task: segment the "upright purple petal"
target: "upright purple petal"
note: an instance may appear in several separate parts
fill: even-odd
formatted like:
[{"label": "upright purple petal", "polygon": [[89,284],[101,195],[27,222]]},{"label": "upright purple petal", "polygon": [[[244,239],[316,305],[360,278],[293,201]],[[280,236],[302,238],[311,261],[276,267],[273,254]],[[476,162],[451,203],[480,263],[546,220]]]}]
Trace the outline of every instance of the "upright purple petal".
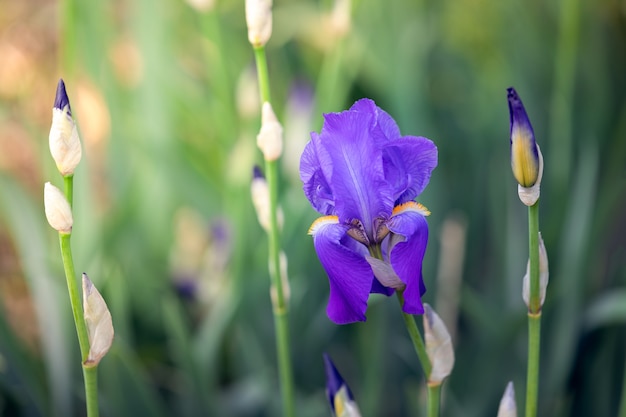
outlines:
[{"label": "upright purple petal", "polygon": [[[383,146],[387,141],[394,140],[401,137],[400,130],[395,121],[390,115],[376,105],[374,101],[370,99],[361,99],[354,103],[350,110],[373,114],[375,121],[374,130],[380,130],[380,133],[385,140],[379,144]],[[374,137],[379,138],[378,134]]]},{"label": "upright purple petal", "polygon": [[318,150],[318,154],[325,177],[330,179],[329,183],[334,196],[342,196],[335,200],[336,212],[341,222],[346,223],[358,218],[362,221],[368,236],[372,236],[373,220],[378,217],[386,218],[390,215],[393,205],[390,188],[384,177],[382,153],[380,148],[374,142],[371,129],[373,118],[372,114],[352,111],[325,115],[325,122],[319,137],[320,143],[330,159],[331,164],[325,164]]},{"label": "upright purple petal", "polygon": [[422,262],[425,254],[428,238],[428,227],[425,216],[425,212],[419,204],[410,202],[397,208],[388,223],[388,227],[393,233],[403,236],[404,240],[398,243],[390,250],[390,262],[398,276],[406,285],[404,293],[405,303],[403,307],[404,312],[410,314],[423,314],[424,310],[421,297],[426,291],[423,281],[422,272]]},{"label": "upright purple petal", "polygon": [[310,233],[314,238],[314,245],[319,259],[328,275],[330,284],[330,295],[327,310],[328,317],[337,324],[343,324],[366,320],[365,313],[367,306],[367,301],[372,284],[373,276],[372,270],[362,254],[355,252],[343,244],[342,239],[352,239],[345,234],[349,226],[330,220],[331,216],[317,220],[311,227]]},{"label": "upright purple petal", "polygon": [[385,171],[385,176],[393,188],[393,194],[396,204],[401,204],[413,200],[422,192],[429,182],[432,172],[437,165],[438,154],[437,149],[433,142],[423,137],[405,136],[389,143],[383,150],[383,156]]}]

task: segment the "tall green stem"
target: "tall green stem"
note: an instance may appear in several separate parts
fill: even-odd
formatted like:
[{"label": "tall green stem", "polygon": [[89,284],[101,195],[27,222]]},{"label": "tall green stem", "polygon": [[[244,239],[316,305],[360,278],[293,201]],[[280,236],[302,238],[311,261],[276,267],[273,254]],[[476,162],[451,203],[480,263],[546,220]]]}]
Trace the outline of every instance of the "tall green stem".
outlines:
[{"label": "tall green stem", "polygon": [[428,384],[428,394],[427,417],[439,417],[440,400],[441,388],[441,383],[435,384]]},{"label": "tall green stem", "polygon": [[[60,247],[72,312],[78,338],[81,355],[81,363],[84,364],[88,356],[90,347],[86,324],[84,320],[84,314],[81,299],[79,286],[76,277],[70,241],[71,234],[59,233]],[[88,417],[99,417],[98,402],[97,379],[97,366],[93,367],[87,367],[83,365],[83,373],[84,377],[85,393]],[[73,175],[64,177],[65,193],[66,197],[71,207],[73,198]]]},{"label": "tall green stem", "polygon": [[[279,228],[277,215],[278,205],[278,160],[271,161],[265,160],[265,173],[269,190],[269,210],[270,214],[268,236],[271,281],[275,296],[272,301],[276,333],[276,343],[279,373],[283,406],[283,413],[285,417],[295,417],[293,378],[289,341],[290,340],[288,322],[288,307],[281,277]],[[269,77],[264,46],[254,47],[260,93],[262,103],[270,101]]]},{"label": "tall green stem", "polygon": [[535,417],[537,414],[537,406],[539,378],[540,346],[541,312],[542,305],[541,304],[539,274],[539,228],[538,211],[539,200],[534,205],[529,207],[528,211],[529,223],[529,236],[530,290],[528,314],[529,331],[528,350],[527,386],[526,397],[526,417]]},{"label": "tall green stem", "polygon": [[[426,351],[425,345],[416,323],[413,315],[402,312],[403,318],[410,337],[425,375],[427,380],[430,375],[432,367]],[[401,308],[404,304],[404,298],[401,291],[396,291],[396,292]]]},{"label": "tall green stem", "polygon": [[70,234],[59,233],[59,235],[62,257],[73,316],[79,342],[82,362],[86,361],[89,351],[89,343],[86,325],[84,319],[80,293],[75,273],[70,242]]}]

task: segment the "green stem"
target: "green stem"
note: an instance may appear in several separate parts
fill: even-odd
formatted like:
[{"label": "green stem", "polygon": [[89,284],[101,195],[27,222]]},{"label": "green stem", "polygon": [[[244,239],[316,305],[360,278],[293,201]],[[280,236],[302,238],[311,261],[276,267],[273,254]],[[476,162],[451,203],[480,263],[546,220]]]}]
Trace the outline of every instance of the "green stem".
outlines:
[{"label": "green stem", "polygon": [[65,195],[67,200],[68,201],[71,208],[73,207],[73,173],[72,175],[64,176]]},{"label": "green stem", "polygon": [[540,345],[541,311],[542,306],[541,304],[539,274],[539,200],[534,205],[529,207],[528,211],[529,225],[529,236],[530,290],[528,312],[529,327],[527,384],[526,401],[526,417],[535,417],[537,413],[537,403],[539,379]]},{"label": "green stem", "polygon": [[438,417],[439,415],[440,400],[441,390],[441,383],[435,384],[428,384],[428,389],[427,387],[428,394],[427,417]]},{"label": "green stem", "polygon": [[270,91],[269,84],[269,75],[266,56],[265,49],[263,45],[258,47],[254,47],[255,58],[256,62],[258,79],[261,98],[262,103],[271,101]]},{"label": "green stem", "polygon": [[[283,416],[288,417],[295,417],[293,374],[289,344],[288,307],[281,277],[279,228],[277,215],[278,207],[278,160],[270,161],[265,160],[265,173],[269,191],[269,211],[270,215],[268,237],[271,283],[275,296],[272,300],[275,325],[276,329],[276,343],[283,409]],[[269,78],[265,48],[261,47],[254,47],[260,93],[262,102],[270,102]]]},{"label": "green stem", "polygon": [[99,417],[98,401],[97,380],[97,366],[87,367],[83,365],[83,372],[84,378],[86,399],[87,409],[87,417]]},{"label": "green stem", "polygon": [[[404,321],[415,350],[427,380],[430,375],[431,371],[431,364],[426,351],[425,345],[418,328],[413,315],[402,312]],[[396,291],[396,292],[401,308],[404,304],[404,299],[401,291]]]},{"label": "green stem", "polygon": [[70,242],[71,234],[59,233],[60,242],[62,257],[70,300],[71,307],[79,342],[82,362],[86,361],[89,351],[89,343],[86,325],[84,319],[80,293],[75,273]]},{"label": "green stem", "polygon": [[[79,287],[76,277],[70,241],[71,234],[59,233],[61,252],[68,290],[72,312],[80,347],[81,357],[81,362],[84,363],[88,356],[90,347],[86,324],[84,320],[84,313],[82,305]],[[85,367],[83,364],[83,370],[87,411],[87,417],[98,417],[99,413],[98,406],[97,375],[97,366],[91,367]],[[73,204],[73,175],[64,176],[65,194],[71,207]]]},{"label": "green stem", "polygon": [[526,417],[535,417],[537,414],[537,405],[539,378],[540,341],[541,316],[541,312],[536,314],[528,313],[529,333],[528,360],[527,381],[526,404]]},{"label": "green stem", "polygon": [[530,313],[538,313],[541,309],[540,287],[539,276],[539,200],[533,206],[528,207],[529,235],[529,249],[530,271],[530,286],[529,309]]}]

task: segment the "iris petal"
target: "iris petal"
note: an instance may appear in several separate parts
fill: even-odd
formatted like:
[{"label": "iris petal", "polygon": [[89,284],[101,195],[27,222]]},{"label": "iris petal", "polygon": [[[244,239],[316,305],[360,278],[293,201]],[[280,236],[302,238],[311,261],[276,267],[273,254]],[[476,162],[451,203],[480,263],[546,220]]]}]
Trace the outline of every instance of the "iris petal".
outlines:
[{"label": "iris petal", "polygon": [[409,314],[423,314],[424,310],[421,297],[426,291],[423,281],[422,272],[422,262],[425,254],[428,238],[428,227],[425,216],[426,212],[420,204],[408,202],[400,210],[396,210],[388,223],[388,227],[393,233],[403,236],[404,240],[394,245],[390,253],[390,262],[398,276],[406,285],[404,296],[405,301],[403,311]]},{"label": "iris petal", "polygon": [[337,324],[342,324],[366,320],[365,313],[367,306],[367,300],[372,286],[373,274],[371,268],[362,254],[356,252],[341,243],[346,235],[348,226],[337,222],[336,218],[329,216],[318,220],[311,228],[310,233],[314,238],[314,245],[319,259],[328,275],[330,284],[330,295],[327,310],[328,317]]},{"label": "iris petal", "polygon": [[374,143],[372,130],[367,128],[372,126],[373,115],[365,113],[352,111],[325,115],[325,122],[319,137],[320,148],[324,149],[325,153],[330,159],[330,164],[325,164],[321,157],[323,154],[319,148],[317,153],[326,178],[330,178],[329,182],[334,196],[342,196],[335,201],[336,212],[342,223],[347,223],[355,219],[361,220],[368,235],[372,236],[373,220],[378,217],[388,217],[393,206],[393,201],[389,184],[384,180],[383,161],[381,149]]},{"label": "iris petal", "polygon": [[428,139],[423,137],[405,136],[394,141],[388,144],[383,150],[385,169],[385,177],[392,185],[395,200],[397,205],[413,200],[422,192],[429,182],[432,172],[437,165],[438,152],[436,147],[433,142]]},{"label": "iris petal", "polygon": [[375,117],[374,124],[375,122],[374,130],[379,130],[375,136],[376,139],[381,139],[379,145],[382,146],[389,140],[393,140],[401,136],[400,130],[395,121],[390,115],[376,105],[374,101],[370,99],[361,99],[353,104],[353,106],[349,109],[352,111],[357,111],[371,114]]},{"label": "iris petal", "polygon": [[324,175],[320,162],[316,148],[317,142],[317,134],[312,133],[312,139],[306,146],[303,152],[300,163],[300,176],[303,183],[303,188],[305,195],[315,209],[322,214],[328,215],[334,213],[334,198],[327,179]]}]

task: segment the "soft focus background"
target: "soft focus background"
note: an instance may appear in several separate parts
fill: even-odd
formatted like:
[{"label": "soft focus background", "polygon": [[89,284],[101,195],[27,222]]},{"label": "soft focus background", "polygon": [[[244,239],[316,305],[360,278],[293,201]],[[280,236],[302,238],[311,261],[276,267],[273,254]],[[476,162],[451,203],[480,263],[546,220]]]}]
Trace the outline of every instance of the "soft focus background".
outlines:
[{"label": "soft focus background", "polygon": [[[494,416],[507,381],[514,380],[521,415],[525,392],[527,320],[520,292],[528,255],[526,208],[519,202],[509,160],[509,119],[505,88],[515,86],[526,106],[545,159],[540,223],[550,260],[550,282],[542,329],[540,416],[615,416],[624,395],[626,347],[626,4],[624,0],[499,1],[495,0],[419,1],[313,1],[275,0],[274,34],[267,47],[274,107],[285,127],[286,151],[283,158],[280,201],[286,216],[281,242],[290,263],[292,346],[299,416],[327,416],[321,352],[328,351],[355,394],[364,416],[424,415],[424,381],[394,298],[371,297],[367,323],[336,327],[324,314],[329,286],[306,231],[317,215],[302,194],[298,171],[299,156],[311,130],[320,130],[323,112],[342,111],[360,97],[370,97],[396,119],[403,133],[430,137],[439,147],[440,163],[420,201],[430,209],[430,241],[424,266],[428,301],[450,326],[456,348],[456,367],[445,386],[443,416]],[[278,416],[280,412],[265,238],[250,201],[251,168],[262,161],[254,143],[260,124],[255,68],[245,26],[243,0],[150,1],[70,2],[0,0],[0,416],[84,416],[82,377],[56,233],[47,225],[43,210],[43,182],[63,183],[49,154],[47,141],[56,84],[63,76],[83,141],[84,156],[75,176],[75,221],[72,241],[77,272],[86,271],[104,295],[111,310],[116,333],[115,345],[99,367],[102,415],[107,416]]]}]

